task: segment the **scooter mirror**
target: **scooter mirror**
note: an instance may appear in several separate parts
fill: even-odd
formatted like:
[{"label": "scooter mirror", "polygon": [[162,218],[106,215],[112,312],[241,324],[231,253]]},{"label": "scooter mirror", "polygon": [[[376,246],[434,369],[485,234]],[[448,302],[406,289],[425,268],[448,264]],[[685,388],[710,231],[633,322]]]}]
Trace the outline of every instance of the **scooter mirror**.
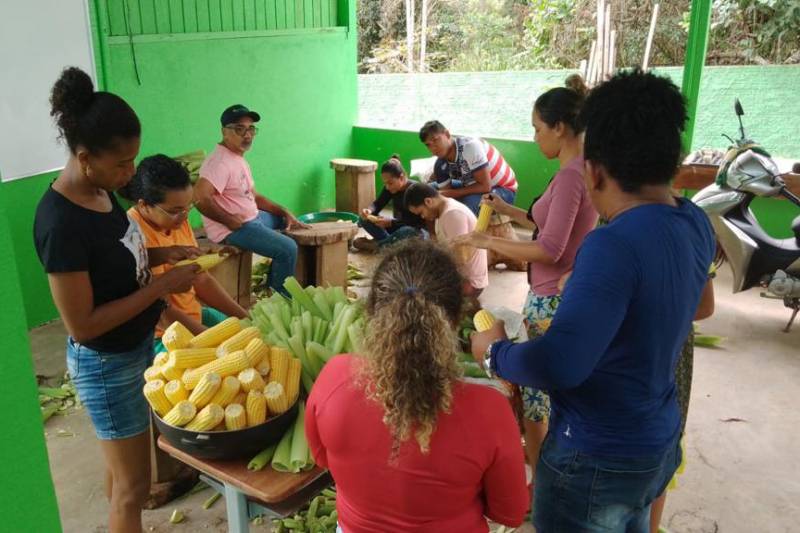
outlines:
[{"label": "scooter mirror", "polygon": [[738,117],[744,116],[745,112],[744,114],[743,108],[738,98],[735,101],[735,111]]}]

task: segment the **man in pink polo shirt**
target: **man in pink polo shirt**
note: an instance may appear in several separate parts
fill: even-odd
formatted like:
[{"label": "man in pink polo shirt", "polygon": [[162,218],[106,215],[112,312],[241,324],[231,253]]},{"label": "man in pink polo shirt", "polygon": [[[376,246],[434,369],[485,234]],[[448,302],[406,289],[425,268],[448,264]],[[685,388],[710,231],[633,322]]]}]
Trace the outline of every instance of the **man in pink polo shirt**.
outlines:
[{"label": "man in pink polo shirt", "polygon": [[306,225],[300,223],[289,210],[271,201],[256,191],[250,167],[243,155],[251,147],[258,130],[254,124],[260,120],[259,114],[238,103],[226,109],[221,115],[222,140],[202,164],[195,188],[196,206],[203,216],[204,226],[209,239],[215,242],[233,245],[272,259],[268,282],[269,287],[285,294],[283,283],[286,278],[294,274],[297,258],[297,246],[293,239],[276,230]]}]

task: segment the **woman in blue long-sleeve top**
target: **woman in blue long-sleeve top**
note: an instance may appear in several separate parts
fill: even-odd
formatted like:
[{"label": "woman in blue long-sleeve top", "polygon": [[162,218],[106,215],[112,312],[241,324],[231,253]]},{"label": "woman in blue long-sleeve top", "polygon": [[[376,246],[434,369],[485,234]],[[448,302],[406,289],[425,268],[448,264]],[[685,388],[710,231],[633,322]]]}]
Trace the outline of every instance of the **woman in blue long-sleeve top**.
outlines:
[{"label": "woman in blue long-sleeve top", "polygon": [[541,452],[537,471],[533,522],[539,533],[593,531],[648,532],[649,506],[667,484],[680,461],[679,445],[680,418],[676,396],[674,369],[683,342],[687,337],[715,250],[713,231],[704,213],[687,200],[673,197],[669,185],[680,160],[681,135],[686,119],[685,102],[672,81],[638,71],[619,74],[590,93],[580,118],[585,126],[585,181],[596,210],[609,223],[589,234],[579,250],[573,272],[548,332],[527,343],[513,344],[502,334],[502,324],[473,338],[473,352],[492,372],[509,381],[550,391],[552,411],[550,429]]}]

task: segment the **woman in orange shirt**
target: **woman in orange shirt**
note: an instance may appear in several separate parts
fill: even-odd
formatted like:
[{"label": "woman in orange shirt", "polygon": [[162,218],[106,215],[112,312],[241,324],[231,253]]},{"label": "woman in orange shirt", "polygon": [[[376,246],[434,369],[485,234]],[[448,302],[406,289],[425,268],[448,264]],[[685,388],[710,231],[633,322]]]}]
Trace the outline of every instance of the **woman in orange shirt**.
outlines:
[{"label": "woman in orange shirt", "polygon": [[[119,193],[135,204],[128,211],[129,218],[138,224],[145,238],[147,246],[170,246],[175,245],[198,246],[187,218],[193,204],[193,190],[189,175],[183,166],[167,156],[159,154],[143,159],[138,166],[135,176]],[[188,292],[169,295],[167,308],[163,313],[156,330],[156,353],[164,350],[161,340],[164,328],[175,321],[179,321],[194,334],[198,334],[229,316],[245,318],[248,312],[231,298],[214,277],[206,273],[201,273],[194,280],[193,288]],[[153,269],[154,274],[160,274],[169,269],[171,265],[164,265]]]}]

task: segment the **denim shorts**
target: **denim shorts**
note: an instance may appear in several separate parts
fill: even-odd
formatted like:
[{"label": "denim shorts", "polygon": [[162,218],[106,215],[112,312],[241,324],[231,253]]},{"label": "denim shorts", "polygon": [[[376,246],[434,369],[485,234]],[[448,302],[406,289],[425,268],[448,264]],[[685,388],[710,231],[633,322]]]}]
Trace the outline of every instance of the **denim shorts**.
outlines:
[{"label": "denim shorts", "polygon": [[677,435],[663,452],[641,457],[614,457],[585,454],[562,445],[549,433],[544,442],[536,471],[533,523],[538,533],[573,533],[586,532],[625,533],[649,533],[650,504],[663,492],[682,459]]},{"label": "denim shorts", "polygon": [[134,349],[128,352],[114,353],[99,352],[75,342],[70,336],[67,340],[67,367],[81,402],[88,413],[95,429],[97,438],[103,440],[116,440],[128,438],[142,433],[150,427],[149,408],[143,394],[144,380],[143,373],[153,360],[153,339],[151,335],[143,341]]}]

